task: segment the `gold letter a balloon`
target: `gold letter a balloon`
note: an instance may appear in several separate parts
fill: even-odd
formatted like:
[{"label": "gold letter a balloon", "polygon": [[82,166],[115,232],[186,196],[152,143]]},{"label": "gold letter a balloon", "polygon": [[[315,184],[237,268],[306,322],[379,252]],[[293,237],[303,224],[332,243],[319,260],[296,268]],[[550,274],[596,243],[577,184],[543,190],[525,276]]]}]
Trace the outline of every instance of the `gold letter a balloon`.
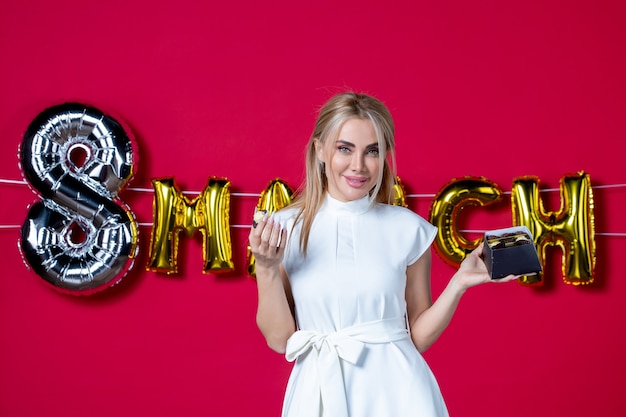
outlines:
[{"label": "gold letter a balloon", "polygon": [[[271,213],[287,206],[293,202],[294,194],[290,187],[280,179],[276,179],[271,182],[261,194],[256,208],[259,210],[264,210],[269,213]],[[250,248],[248,247],[247,255],[248,261],[248,274],[252,277],[256,277],[256,272],[254,256],[251,252]]]}]

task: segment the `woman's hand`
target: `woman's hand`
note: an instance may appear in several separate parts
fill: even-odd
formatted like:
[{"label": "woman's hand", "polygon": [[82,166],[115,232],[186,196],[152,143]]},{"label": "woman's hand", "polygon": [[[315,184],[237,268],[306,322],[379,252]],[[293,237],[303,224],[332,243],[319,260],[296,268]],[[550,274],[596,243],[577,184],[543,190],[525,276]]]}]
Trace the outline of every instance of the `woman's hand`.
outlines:
[{"label": "woman's hand", "polygon": [[490,282],[494,282],[498,283],[507,282],[517,279],[520,276],[513,275],[509,275],[503,278],[495,280],[491,279],[483,259],[482,254],[484,243],[481,243],[478,247],[471,252],[462,262],[457,272],[453,278],[461,287],[464,290],[477,285]]},{"label": "woman's hand", "polygon": [[255,262],[256,268],[270,268],[281,265],[286,245],[286,230],[272,216],[265,213],[265,215],[259,219],[253,221],[249,236],[249,242],[251,251],[255,258]]}]

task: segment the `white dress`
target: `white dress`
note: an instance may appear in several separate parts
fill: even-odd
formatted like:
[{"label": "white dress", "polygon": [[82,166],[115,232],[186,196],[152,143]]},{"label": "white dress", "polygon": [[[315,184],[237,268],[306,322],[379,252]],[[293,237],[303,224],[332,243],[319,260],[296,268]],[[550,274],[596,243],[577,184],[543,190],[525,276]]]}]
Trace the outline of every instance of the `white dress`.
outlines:
[{"label": "white dress", "polygon": [[[445,417],[448,413],[437,383],[431,371],[411,340],[406,325],[406,268],[413,263],[428,249],[436,234],[436,228],[409,209],[383,204],[370,205],[369,198],[343,203],[328,196],[313,222],[306,259],[299,250],[299,224],[291,233],[283,262],[293,293],[298,331],[288,340],[286,356],[289,361],[296,360],[287,386],[283,407],[283,417]],[[286,208],[275,215],[290,232],[295,209]]]}]

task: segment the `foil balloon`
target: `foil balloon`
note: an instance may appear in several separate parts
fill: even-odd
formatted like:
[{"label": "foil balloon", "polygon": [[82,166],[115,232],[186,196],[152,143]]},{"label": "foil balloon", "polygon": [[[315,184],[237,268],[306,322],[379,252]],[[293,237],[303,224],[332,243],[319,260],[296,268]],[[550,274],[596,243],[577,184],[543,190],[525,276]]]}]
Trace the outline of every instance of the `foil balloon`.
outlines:
[{"label": "foil balloon", "polygon": [[458,216],[462,209],[469,205],[486,206],[500,201],[502,192],[496,184],[483,177],[466,176],[462,178],[452,180],[437,193],[430,207],[429,219],[432,224],[438,227],[434,248],[437,254],[450,266],[457,267],[470,251],[476,248],[480,242],[481,238],[471,241],[462,236],[459,232],[457,224]]},{"label": "foil balloon", "polygon": [[59,291],[75,295],[88,295],[109,287],[120,281],[132,266],[138,250],[138,228],[133,213],[117,196],[134,175],[134,152],[132,140],[120,122],[92,107],[77,103],[65,103],[45,110],[32,121],[25,134],[19,150],[20,166],[25,178],[42,199],[31,206],[21,231],[20,248],[25,261],[37,274]]},{"label": "foil balloon", "polygon": [[[292,203],[294,199],[294,191],[285,183],[281,179],[276,179],[271,181],[264,191],[260,195],[256,209],[272,213],[281,209]],[[255,259],[250,247],[248,247],[247,254],[248,263],[247,272],[252,277],[256,277]]]},{"label": "foil balloon", "polygon": [[188,237],[192,237],[197,230],[203,234],[203,273],[230,271],[234,269],[230,231],[230,182],[224,179],[211,178],[206,188],[196,198],[190,199],[184,196],[176,184],[173,178],[164,178],[151,181],[155,190],[153,208],[153,225],[150,248],[149,259],[146,269],[150,271],[169,274],[178,273],[178,253],[179,235],[181,231],[185,231]]},{"label": "foil balloon", "polygon": [[[593,276],[596,260],[593,195],[589,175],[581,171],[574,175],[567,175],[560,179],[560,190],[561,206],[559,211],[553,212],[546,211],[539,195],[539,178],[532,176],[516,178],[513,183],[512,194],[513,220],[515,225],[524,225],[532,232],[538,251],[540,262],[544,264],[547,246],[559,246],[562,251],[562,271],[563,279],[567,284],[580,285],[593,283]],[[542,285],[543,277],[539,275],[519,278],[521,283],[529,285]]]},{"label": "foil balloon", "polygon": [[404,207],[408,207],[408,204],[406,202],[406,193],[403,185],[400,178],[397,176],[393,188],[394,198],[392,204],[398,206]]}]

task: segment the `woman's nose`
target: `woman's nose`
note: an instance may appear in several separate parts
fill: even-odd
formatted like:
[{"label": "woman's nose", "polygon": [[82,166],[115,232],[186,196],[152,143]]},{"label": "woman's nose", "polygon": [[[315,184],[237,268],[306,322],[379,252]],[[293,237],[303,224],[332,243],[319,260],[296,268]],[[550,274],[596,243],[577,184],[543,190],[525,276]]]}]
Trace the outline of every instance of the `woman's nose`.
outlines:
[{"label": "woman's nose", "polygon": [[364,163],[364,159],[363,155],[360,154],[355,152],[353,155],[351,162],[351,169],[354,171],[360,171],[363,169]]}]

